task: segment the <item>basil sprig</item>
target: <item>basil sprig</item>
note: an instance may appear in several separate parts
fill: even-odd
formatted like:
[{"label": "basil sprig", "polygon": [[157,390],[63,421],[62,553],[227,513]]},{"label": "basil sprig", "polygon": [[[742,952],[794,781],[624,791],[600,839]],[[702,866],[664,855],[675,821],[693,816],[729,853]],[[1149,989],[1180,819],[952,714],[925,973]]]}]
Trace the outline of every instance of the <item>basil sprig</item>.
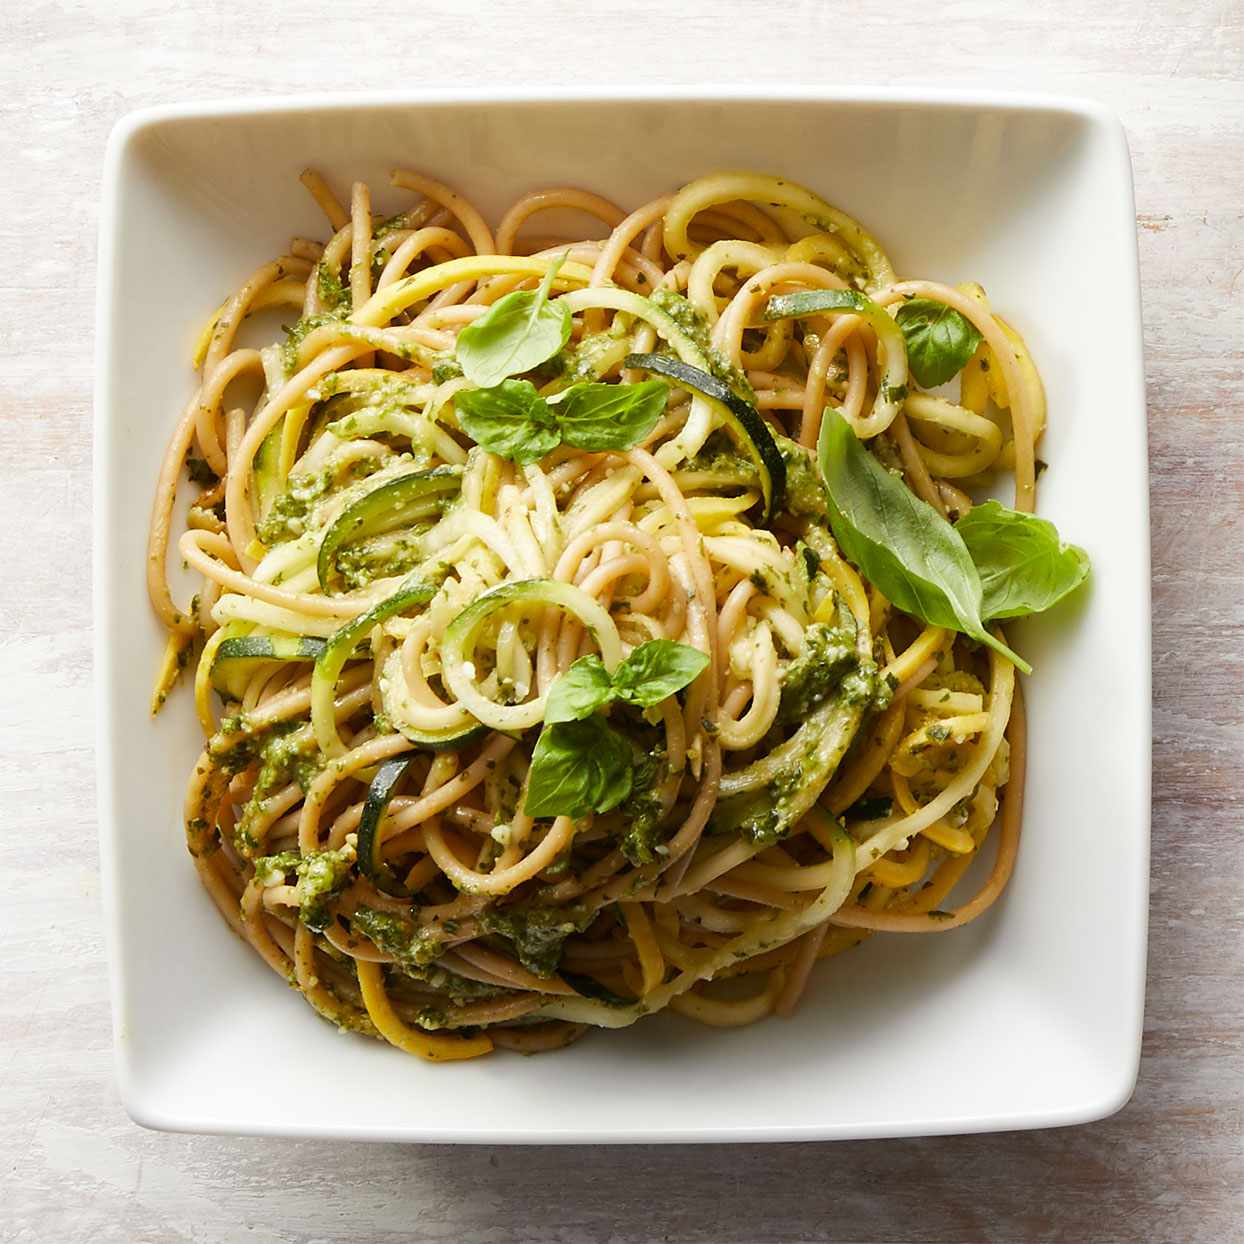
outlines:
[{"label": "basil sprig", "polygon": [[524,811],[534,817],[564,815],[576,817],[609,811],[629,796],[635,779],[631,746],[623,736],[608,726],[599,711],[618,701],[645,708],[656,705],[694,681],[710,663],[707,655],[691,646],[666,640],[653,640],[636,648],[611,675],[596,655],[583,656],[553,683],[545,704],[545,726],[534,748]]},{"label": "basil sprig", "polygon": [[501,298],[482,315],[461,330],[456,341],[456,358],[467,378],[482,388],[489,388],[512,376],[528,371],[546,361],[564,347],[571,333],[571,313],[560,301],[549,301],[549,292],[563,259],[559,259],[549,267],[536,291],[516,291]]},{"label": "basil sprig", "polygon": [[523,465],[537,461],[561,444],[561,431],[548,405],[530,382],[507,379],[488,389],[464,390],[455,395],[454,401],[460,424],[476,443],[499,456]]},{"label": "basil sprig", "polygon": [[707,654],[691,646],[659,638],[640,645],[622,662],[611,676],[598,656],[591,654],[578,659],[553,683],[546,701],[544,720],[548,724],[583,719],[618,700],[644,709],[656,705],[694,681],[710,662]]},{"label": "basil sprig", "polygon": [[559,395],[555,403],[545,400],[530,381],[506,379],[489,388],[461,391],[453,398],[461,426],[481,448],[521,464],[534,463],[562,443],[587,451],[629,448],[649,436],[665,407],[670,389],[663,381],[649,380],[634,384],[582,382]]},{"label": "basil sprig", "polygon": [[897,608],[936,626],[960,631],[999,651],[1025,673],[1031,673],[1031,666],[987,630],[981,614],[982,582],[962,537],[934,509],[915,496],[900,479],[889,473],[862,445],[851,428],[835,410],[826,409],[818,442],[818,463],[827,488],[830,524],[842,551]]},{"label": "basil sprig", "polygon": [[932,388],[947,382],[965,366],[980,345],[981,335],[971,322],[955,309],[932,299],[915,298],[903,303],[898,309],[895,317],[904,335],[909,368],[918,383],[925,388]]},{"label": "basil sprig", "polygon": [[982,584],[981,615],[986,620],[1024,616],[1048,609],[1082,584],[1091,573],[1088,554],[1078,546],[1063,543],[1055,526],[1045,519],[1012,510],[992,500],[975,507],[958,522],[955,528],[974,562]]}]

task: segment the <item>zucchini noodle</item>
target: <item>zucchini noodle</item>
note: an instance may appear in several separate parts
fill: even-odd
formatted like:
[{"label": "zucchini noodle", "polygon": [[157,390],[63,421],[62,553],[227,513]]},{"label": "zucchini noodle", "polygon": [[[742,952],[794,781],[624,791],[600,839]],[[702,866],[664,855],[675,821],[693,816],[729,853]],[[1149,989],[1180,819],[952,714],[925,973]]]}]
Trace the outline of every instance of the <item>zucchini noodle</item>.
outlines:
[{"label": "zucchini noodle", "polygon": [[[193,351],[200,378],[171,434],[153,502],[147,561],[149,599],[169,637],[153,703],[157,710],[188,663],[205,743],[186,790],[185,836],[204,886],[230,926],[326,1020],[433,1062],[563,1048],[594,1029],[623,1028],[661,1009],[714,1028],[792,1013],[820,961],[880,932],[939,933],[979,917],[1005,889],[1018,852],[1025,767],[1023,700],[1015,667],[994,650],[901,613],[839,551],[811,455],[827,406],[942,515],[971,508],[968,493],[1002,470],[1014,472],[1017,509],[1035,507],[1035,445],[1047,421],[1043,388],[1025,343],[976,286],[903,279],[861,223],[790,180],[739,172],[709,175],[631,211],[586,190],[557,186],[525,195],[492,227],[459,192],[417,171],[394,172],[395,215],[383,215],[363,182],[341,196],[311,169],[300,178],[326,217],[326,241],[299,238],[217,305]],[[546,279],[550,309],[569,322],[569,339],[538,365],[513,374],[555,412],[574,384],[666,385],[667,402],[648,431],[618,450],[556,445],[536,461],[512,461],[473,442],[459,350],[505,297]],[[628,791],[604,811],[537,816],[525,811],[557,680],[585,657],[608,683],[653,639],[703,653],[687,685],[654,705],[616,697],[598,711],[631,763]],[[951,392],[917,389],[896,311],[913,296],[941,303],[970,321],[981,343]],[[165,571],[182,471],[196,490],[176,552],[202,588],[186,607],[176,603]],[[949,895],[992,836],[997,858],[982,888],[952,907]],[[539,234],[531,222],[547,211],[588,219],[597,238]],[[819,310],[764,318],[769,298],[823,290]]]}]

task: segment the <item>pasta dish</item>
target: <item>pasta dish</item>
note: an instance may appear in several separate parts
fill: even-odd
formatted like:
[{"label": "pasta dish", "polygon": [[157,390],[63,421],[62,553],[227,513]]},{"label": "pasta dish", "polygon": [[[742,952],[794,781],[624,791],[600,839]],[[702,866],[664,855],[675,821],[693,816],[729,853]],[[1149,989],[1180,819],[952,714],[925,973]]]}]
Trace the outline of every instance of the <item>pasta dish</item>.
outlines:
[{"label": "pasta dish", "polygon": [[[149,596],[169,636],[152,711],[186,672],[205,741],[185,794],[185,835],[201,880],[230,926],[326,1020],[434,1061],[561,1048],[592,1028],[621,1028],[667,1008],[708,1026],[736,1026],[795,1010],[815,965],[877,934],[940,934],[977,919],[1006,888],[1018,849],[1026,765],[1021,658],[1002,624],[1048,608],[1086,580],[1088,557],[1034,513],[1046,398],[1027,346],[978,285],[899,277],[878,242],[853,218],[786,178],[730,171],[701,178],[630,212],[585,189],[554,188],[525,195],[492,227],[463,195],[422,173],[397,170],[403,209],[381,217],[360,182],[344,204],[317,172],[302,177],[327,219],[327,242],[298,237],[219,306],[195,348],[199,382],[171,437],[156,488],[147,561]],[[200,586],[187,605],[173,602],[168,543]],[[990,837],[991,864],[960,898],[951,897]]]}]

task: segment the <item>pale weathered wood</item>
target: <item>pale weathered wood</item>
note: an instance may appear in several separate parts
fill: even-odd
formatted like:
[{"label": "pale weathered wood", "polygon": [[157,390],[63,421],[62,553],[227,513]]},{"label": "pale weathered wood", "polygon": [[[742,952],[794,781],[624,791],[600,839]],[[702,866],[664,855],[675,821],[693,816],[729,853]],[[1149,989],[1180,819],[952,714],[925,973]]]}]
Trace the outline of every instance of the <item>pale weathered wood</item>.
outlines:
[{"label": "pale weathered wood", "polygon": [[[1244,536],[1244,10],[1238,0],[917,4],[640,0],[631,3],[433,0],[408,5],[177,3],[67,3],[0,6],[0,250],[6,257],[0,300],[0,763],[0,922],[7,951],[0,969],[0,1238],[24,1241],[440,1241],[1227,1240],[1244,1238],[1244,1000],[1242,803]],[[593,1151],[406,1148],[161,1136],[136,1129],[121,1113],[112,1083],[95,846],[89,598],[90,399],[95,235],[102,141],[115,118],[132,107],[192,97],[299,90],[535,81],[589,82],[845,80],[1042,89],[1096,95],[1124,116],[1134,151],[1145,300],[1153,474],[1155,741],[1153,908],[1145,1056],[1135,1101],[1102,1125],[1044,1133],[863,1144]]]}]

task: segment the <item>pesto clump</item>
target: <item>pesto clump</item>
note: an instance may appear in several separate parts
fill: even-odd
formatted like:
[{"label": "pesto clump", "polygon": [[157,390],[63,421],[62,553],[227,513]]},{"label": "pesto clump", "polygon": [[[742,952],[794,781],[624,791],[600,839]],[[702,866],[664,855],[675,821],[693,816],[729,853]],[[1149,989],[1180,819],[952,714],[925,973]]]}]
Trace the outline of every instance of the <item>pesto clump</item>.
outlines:
[{"label": "pesto clump", "polygon": [[211,744],[211,757],[226,773],[235,774],[259,763],[259,770],[251,796],[238,819],[233,832],[235,844],[242,853],[249,854],[260,845],[253,831],[254,820],[263,812],[263,802],[269,794],[293,781],[305,792],[323,766],[323,759],[310,731],[296,722],[281,722],[259,731],[252,731],[244,716],[222,718],[220,733]]},{"label": "pesto clump", "polygon": [[446,360],[435,364],[432,369],[432,381],[438,385],[453,379],[461,378],[463,373],[460,365],[455,361]]},{"label": "pesto clump", "polygon": [[355,844],[352,834],[340,848],[301,854],[292,850],[257,859],[254,863],[256,879],[264,886],[281,884],[290,873],[295,874],[299,906],[299,918],[310,929],[319,932],[327,927],[330,917],[329,905],[349,879],[356,857]]},{"label": "pesto clump", "polygon": [[[812,623],[805,632],[802,650],[786,668],[782,675],[781,695],[777,719],[778,724],[792,724],[805,720],[810,713],[841,688],[846,699],[853,703],[860,689],[860,679],[854,678],[849,689],[846,684],[856,672],[857,656],[854,636],[845,628],[823,623]],[[867,689],[871,695],[871,682]]]},{"label": "pesto clump", "polygon": [[292,375],[298,370],[298,356],[303,341],[311,332],[323,326],[339,322],[340,316],[330,313],[323,313],[301,317],[291,326],[283,326],[285,339],[280,346],[280,355],[283,368],[287,377]]},{"label": "pesto clump", "polygon": [[267,515],[257,528],[257,535],[261,542],[270,547],[285,540],[295,538],[306,530],[308,516],[312,508],[330,488],[332,481],[332,472],[323,471],[311,473],[299,473],[290,477],[286,490],[276,497]]},{"label": "pesto clump", "polygon": [[[489,998],[508,994],[508,990],[461,977],[437,965],[435,961],[444,951],[443,935],[456,931],[449,922],[439,928],[418,925],[404,917],[360,904],[350,918],[353,928],[368,938],[381,950],[393,956],[392,968],[410,979],[421,983],[454,1001]],[[418,1016],[419,1025],[428,1029],[446,1026],[446,1015],[430,1008]]]},{"label": "pesto clump", "polygon": [[794,441],[775,433],[773,438],[786,468],[786,488],[784,496],[784,506],[791,514],[823,523],[828,523],[827,495],[824,483],[811,455]]},{"label": "pesto clump", "polygon": [[600,332],[585,335],[578,343],[566,347],[552,360],[557,369],[557,377],[568,386],[580,382],[597,380],[605,369],[605,362],[610,352],[618,346],[619,338],[611,332]]},{"label": "pesto clump", "polygon": [[511,907],[485,910],[478,917],[481,927],[510,941],[521,964],[536,975],[547,978],[557,971],[565,941],[570,936],[587,928],[595,918],[596,912],[577,906],[555,908],[516,905]]},{"label": "pesto clump", "polygon": [[420,926],[405,918],[366,906],[359,906],[351,917],[352,924],[382,950],[391,955],[400,969],[421,979],[423,970],[442,954],[444,948],[440,933],[432,926]]},{"label": "pesto clump", "polygon": [[663,818],[663,806],[657,791],[669,772],[664,748],[658,745],[645,752],[634,766],[631,793],[619,809],[628,822],[619,844],[620,848],[629,862],[634,865],[651,864],[658,858],[662,837],[659,832],[660,823]]},{"label": "pesto clump", "polygon": [[365,587],[378,578],[397,576],[415,568],[423,559],[422,546],[413,529],[411,534],[396,539],[391,536],[382,536],[345,546],[336,554],[336,568],[348,590]]},{"label": "pesto clump", "polygon": [[743,371],[723,357],[711,343],[711,333],[705,316],[684,296],[670,289],[658,289],[649,296],[649,301],[667,315],[690,337],[706,361],[710,373],[729,387],[739,396],[751,404],[755,403],[755,394]]}]

